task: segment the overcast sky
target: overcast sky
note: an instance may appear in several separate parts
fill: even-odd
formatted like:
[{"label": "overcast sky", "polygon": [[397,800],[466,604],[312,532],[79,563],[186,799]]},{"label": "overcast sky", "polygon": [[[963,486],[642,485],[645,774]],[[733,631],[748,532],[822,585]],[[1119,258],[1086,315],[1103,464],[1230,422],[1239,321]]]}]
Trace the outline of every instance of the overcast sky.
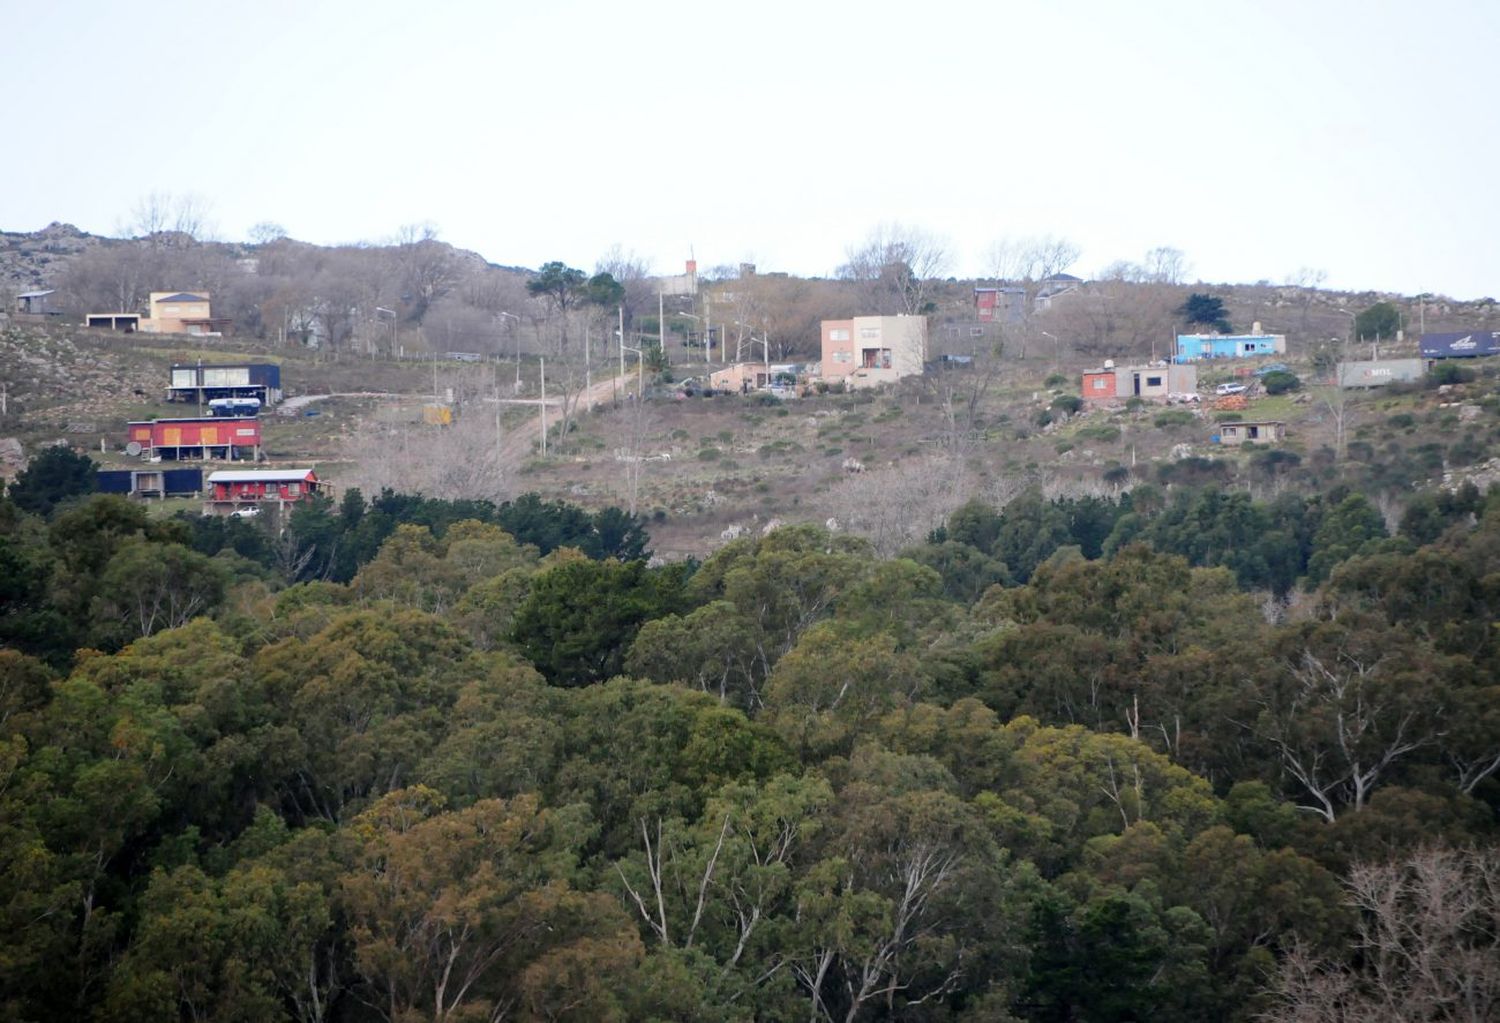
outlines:
[{"label": "overcast sky", "polygon": [[113,234],[147,192],[195,193],[208,203],[218,238],[241,239],[261,220],[318,244],[389,238],[403,223],[432,222],[445,239],[500,263],[533,266],[554,258],[588,269],[613,244],[642,255],[660,272],[677,272],[691,251],[703,267],[749,260],[765,269],[824,276],[879,222],[902,222],[946,238],[957,276],[984,274],[986,250],[1001,236],[1062,234],[1081,246],[1080,275],[1165,244],[1185,251],[1194,277],[1209,281],[1282,280],[1304,265],[1328,271],[1328,287],[1442,292],[1466,299],[1500,293],[1500,0],[1142,0],[696,3],[313,0],[1,3],[0,82],[9,101],[0,169],[0,230],[36,230],[54,219]]}]

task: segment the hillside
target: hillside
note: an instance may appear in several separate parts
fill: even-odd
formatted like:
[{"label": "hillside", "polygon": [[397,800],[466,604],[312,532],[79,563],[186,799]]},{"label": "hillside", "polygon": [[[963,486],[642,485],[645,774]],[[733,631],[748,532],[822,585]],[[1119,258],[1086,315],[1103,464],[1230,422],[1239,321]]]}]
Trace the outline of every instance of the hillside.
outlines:
[{"label": "hillside", "polygon": [[[830,522],[869,537],[887,554],[919,540],[961,502],[976,495],[1001,503],[1030,486],[1050,496],[1119,493],[1141,484],[1212,479],[1265,495],[1344,480],[1396,516],[1412,492],[1477,472],[1500,453],[1500,405],[1492,366],[1464,386],[1351,393],[1333,409],[1306,353],[1285,360],[1308,386],[1278,397],[1255,393],[1242,413],[1121,406],[1066,413],[1067,395],[1076,395],[1083,360],[1001,357],[907,382],[887,393],[828,394],[781,400],[766,396],[683,398],[665,387],[643,402],[603,402],[590,413],[572,392],[566,434],[556,396],[568,381],[552,377],[549,452],[541,458],[536,405],[495,403],[515,396],[513,361],[476,364],[350,357],[234,339],[197,339],[107,335],[50,325],[0,330],[0,371],[7,386],[9,413],[0,420],[0,438],[12,438],[28,450],[62,439],[109,464],[123,464],[123,423],[178,412],[161,400],[172,361],[266,359],[279,362],[288,396],[319,396],[294,416],[267,416],[265,450],[271,464],[313,464],[340,488],[420,490],[436,497],[508,497],[530,490],[595,508],[615,504],[646,517],[657,550],[666,557],[703,556],[731,536],[763,529],[772,521]],[[1230,449],[1211,443],[1220,419],[1285,421],[1289,436],[1275,448]],[[411,422],[421,402],[451,396],[458,420],[446,431]],[[539,395],[539,362],[527,357],[520,366],[522,398]],[[1199,376],[1204,391],[1246,367],[1211,366]],[[1336,412],[1343,417],[1346,451],[1337,458]]]}]

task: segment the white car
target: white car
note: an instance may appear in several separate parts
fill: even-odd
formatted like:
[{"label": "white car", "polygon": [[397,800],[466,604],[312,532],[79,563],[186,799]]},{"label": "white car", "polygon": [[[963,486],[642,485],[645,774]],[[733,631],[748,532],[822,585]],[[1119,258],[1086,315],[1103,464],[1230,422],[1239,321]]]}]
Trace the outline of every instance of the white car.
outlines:
[{"label": "white car", "polygon": [[240,518],[251,518],[257,516],[261,513],[260,507],[255,505],[251,505],[234,510],[230,513],[231,517]]},{"label": "white car", "polygon": [[1245,393],[1248,389],[1246,384],[1234,382],[1220,383],[1215,389],[1215,394],[1221,396]]}]

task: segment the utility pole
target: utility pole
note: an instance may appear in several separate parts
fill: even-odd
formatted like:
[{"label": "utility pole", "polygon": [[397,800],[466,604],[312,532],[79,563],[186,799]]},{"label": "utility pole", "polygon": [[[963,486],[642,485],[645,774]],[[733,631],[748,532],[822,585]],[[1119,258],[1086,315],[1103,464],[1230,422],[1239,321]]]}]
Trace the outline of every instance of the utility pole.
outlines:
[{"label": "utility pole", "polygon": [[541,397],[540,412],[541,434],[541,454],[544,459],[547,453],[547,429],[546,406],[545,377],[545,357],[540,355],[540,385]]},{"label": "utility pole", "polygon": [[586,411],[593,411],[593,400],[591,389],[590,346],[590,325],[586,320],[585,327],[585,381]]}]

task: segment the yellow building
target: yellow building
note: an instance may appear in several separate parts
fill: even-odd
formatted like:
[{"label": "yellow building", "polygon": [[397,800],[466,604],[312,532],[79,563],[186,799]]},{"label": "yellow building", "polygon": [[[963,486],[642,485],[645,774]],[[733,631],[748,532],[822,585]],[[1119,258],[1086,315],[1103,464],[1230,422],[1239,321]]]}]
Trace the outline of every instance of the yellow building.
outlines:
[{"label": "yellow building", "polygon": [[205,292],[151,292],[149,317],[140,323],[140,329],[147,332],[193,334],[200,335],[221,333],[223,328],[230,322],[228,318],[215,318],[211,315],[209,294]]}]

